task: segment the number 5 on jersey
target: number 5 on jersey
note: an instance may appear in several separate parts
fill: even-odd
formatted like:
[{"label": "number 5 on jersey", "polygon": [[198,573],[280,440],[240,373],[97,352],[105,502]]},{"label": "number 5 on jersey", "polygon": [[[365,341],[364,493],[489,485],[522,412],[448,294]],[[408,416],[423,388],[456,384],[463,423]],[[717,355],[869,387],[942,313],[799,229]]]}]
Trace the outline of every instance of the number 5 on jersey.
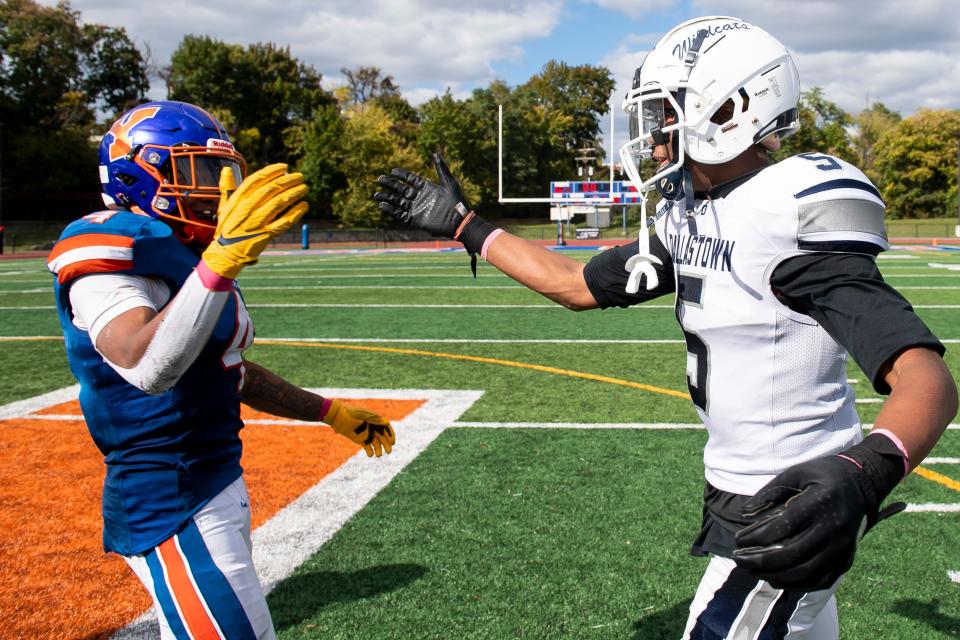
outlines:
[{"label": "number 5 on jersey", "polygon": [[[699,335],[691,331],[683,330],[687,351],[687,381],[689,393],[694,404],[705,413],[708,413],[709,350],[707,345]],[[677,292],[676,313],[678,322],[682,325],[683,304],[690,305],[702,308],[703,289],[705,282],[704,277],[681,273],[677,275]]]}]

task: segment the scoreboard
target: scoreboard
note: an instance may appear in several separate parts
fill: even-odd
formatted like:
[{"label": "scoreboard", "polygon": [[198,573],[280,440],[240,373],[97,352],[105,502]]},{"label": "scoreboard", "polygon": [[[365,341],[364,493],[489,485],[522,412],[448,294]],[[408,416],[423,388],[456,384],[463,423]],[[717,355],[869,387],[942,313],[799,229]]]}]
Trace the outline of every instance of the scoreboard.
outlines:
[{"label": "scoreboard", "polygon": [[[598,203],[605,207],[621,204],[641,204],[640,195],[630,181],[612,181],[613,192],[610,191],[611,181],[551,181],[550,186],[550,198],[560,200],[583,201],[593,199],[605,199],[612,198],[612,202]],[[562,202],[557,202],[554,206],[564,206]]]}]

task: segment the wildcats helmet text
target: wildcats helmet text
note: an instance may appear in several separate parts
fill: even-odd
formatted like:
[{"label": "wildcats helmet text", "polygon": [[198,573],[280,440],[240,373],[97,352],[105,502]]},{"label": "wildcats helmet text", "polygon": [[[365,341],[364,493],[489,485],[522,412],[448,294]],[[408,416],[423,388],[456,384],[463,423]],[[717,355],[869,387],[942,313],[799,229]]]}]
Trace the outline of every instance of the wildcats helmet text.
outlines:
[{"label": "wildcats helmet text", "polygon": [[[730,22],[722,25],[711,25],[703,29],[706,33],[705,40],[710,37],[722,32],[740,29],[750,29],[750,25],[742,22]],[[679,60],[684,60],[688,50],[692,44],[696,35],[687,38],[681,43],[674,46],[672,52]]]}]

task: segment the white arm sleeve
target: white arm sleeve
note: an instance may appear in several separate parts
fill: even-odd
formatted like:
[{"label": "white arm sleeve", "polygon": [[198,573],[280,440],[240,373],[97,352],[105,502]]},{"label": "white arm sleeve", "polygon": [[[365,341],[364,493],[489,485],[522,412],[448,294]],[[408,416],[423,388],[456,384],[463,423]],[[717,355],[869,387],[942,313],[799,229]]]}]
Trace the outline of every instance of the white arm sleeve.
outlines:
[{"label": "white arm sleeve", "polygon": [[151,277],[111,274],[91,274],[78,279],[71,285],[69,293],[74,325],[81,330],[87,331],[94,345],[102,329],[114,318],[134,308],[145,307],[158,311],[164,307],[170,298],[170,289],[162,279]]},{"label": "white arm sleeve", "polygon": [[[174,385],[195,360],[211,335],[230,293],[229,291],[213,291],[205,287],[197,273],[193,271],[169,304],[169,308],[139,362],[131,368],[120,367],[104,357],[105,362],[128,382],[147,393],[153,395],[162,393]],[[87,326],[96,329],[96,335],[108,322],[127,310],[141,306],[149,306],[157,310],[163,305],[142,304],[143,300],[151,301],[149,293],[141,288],[142,297],[130,292],[116,300],[107,300],[107,308],[99,310],[85,309],[80,315],[78,307],[74,307],[75,317],[80,317]],[[71,304],[74,304],[74,289],[81,279],[71,289]],[[103,276],[89,276],[82,280],[94,280]],[[96,346],[95,334],[91,332],[91,338]],[[77,294],[78,301],[83,294],[82,289]]]}]

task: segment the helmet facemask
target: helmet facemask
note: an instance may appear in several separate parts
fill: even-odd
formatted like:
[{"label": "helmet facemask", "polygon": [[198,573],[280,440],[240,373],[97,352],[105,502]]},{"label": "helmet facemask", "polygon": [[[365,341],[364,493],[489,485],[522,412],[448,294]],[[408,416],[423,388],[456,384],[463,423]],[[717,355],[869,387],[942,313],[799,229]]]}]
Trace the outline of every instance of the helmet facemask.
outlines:
[{"label": "helmet facemask", "polygon": [[241,183],[245,173],[245,163],[241,155],[232,149],[205,147],[192,142],[171,147],[148,144],[136,151],[134,161],[158,180],[159,185],[151,204],[154,213],[168,222],[185,241],[206,245],[211,241],[216,227],[216,213],[221,195],[219,184],[221,172],[225,167],[233,172],[236,185]]},{"label": "helmet facemask", "polygon": [[[643,190],[648,191],[655,187],[665,199],[673,200],[682,196],[682,179],[678,172],[685,162],[685,153],[680,141],[686,121],[674,94],[666,90],[649,88],[641,92],[630,92],[624,102],[624,108],[629,117],[630,139],[620,150],[622,164],[631,180]],[[641,178],[640,172],[643,161],[653,159],[654,148],[662,145],[668,148],[669,157],[658,165],[654,174],[645,180]]]}]

